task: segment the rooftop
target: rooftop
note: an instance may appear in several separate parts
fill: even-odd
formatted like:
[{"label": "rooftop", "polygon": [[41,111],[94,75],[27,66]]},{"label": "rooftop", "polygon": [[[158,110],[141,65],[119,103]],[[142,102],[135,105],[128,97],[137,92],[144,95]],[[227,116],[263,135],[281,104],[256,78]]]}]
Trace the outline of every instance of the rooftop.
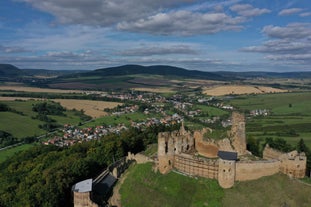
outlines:
[{"label": "rooftop", "polygon": [[226,160],[237,160],[237,152],[222,151],[218,151],[218,155],[221,159]]},{"label": "rooftop", "polygon": [[92,191],[92,179],[88,179],[77,183],[74,185],[72,190],[76,192],[88,192]]}]

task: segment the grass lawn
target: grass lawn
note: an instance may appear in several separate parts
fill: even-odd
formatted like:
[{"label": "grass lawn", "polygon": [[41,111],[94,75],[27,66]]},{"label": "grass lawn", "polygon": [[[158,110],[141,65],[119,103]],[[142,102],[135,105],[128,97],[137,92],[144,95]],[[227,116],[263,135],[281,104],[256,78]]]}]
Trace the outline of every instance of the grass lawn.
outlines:
[{"label": "grass lawn", "polygon": [[202,207],[206,206],[213,207],[221,206],[221,200],[223,196],[223,189],[220,188],[216,180],[206,179],[200,178],[196,179],[188,177],[172,172],[166,175],[152,172],[152,163],[147,164],[136,165],[131,167],[123,184],[120,189],[122,206],[132,207],[136,207],[140,206],[149,207]]},{"label": "grass lawn", "polygon": [[207,112],[209,117],[218,116],[226,115],[229,113],[226,111],[215,107],[203,105],[194,105],[194,107],[193,108],[202,110],[203,113],[206,113]]},{"label": "grass lawn", "polygon": [[244,182],[236,183],[234,187],[230,189],[225,189],[225,195],[223,201],[223,207],[261,207],[265,206],[274,207],[288,206],[293,207],[310,207],[311,201],[311,187],[298,182],[297,180],[289,179],[288,176],[281,174],[277,174],[275,175],[261,178],[257,180]]},{"label": "grass lawn", "polygon": [[25,144],[15,147],[0,151],[0,163],[1,163],[7,159],[7,158],[12,156],[16,153],[20,151],[26,150],[32,147],[34,145],[30,144]]}]

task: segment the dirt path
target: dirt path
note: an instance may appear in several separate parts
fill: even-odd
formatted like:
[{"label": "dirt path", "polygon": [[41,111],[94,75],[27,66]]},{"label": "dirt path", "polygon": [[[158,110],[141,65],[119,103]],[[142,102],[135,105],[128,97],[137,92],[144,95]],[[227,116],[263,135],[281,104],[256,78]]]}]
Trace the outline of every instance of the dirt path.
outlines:
[{"label": "dirt path", "polygon": [[[129,169],[127,169],[125,173],[122,174],[118,181],[116,185],[113,189],[113,194],[111,198],[109,200],[109,204],[112,206],[122,207],[121,202],[121,196],[119,191],[124,181],[127,177],[129,172]],[[130,167],[133,166],[132,164]]]}]

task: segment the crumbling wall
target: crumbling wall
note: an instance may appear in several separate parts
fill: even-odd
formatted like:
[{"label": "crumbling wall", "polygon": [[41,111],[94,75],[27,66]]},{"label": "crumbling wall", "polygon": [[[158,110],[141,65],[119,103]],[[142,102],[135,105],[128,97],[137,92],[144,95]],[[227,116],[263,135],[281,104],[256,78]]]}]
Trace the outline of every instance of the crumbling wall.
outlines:
[{"label": "crumbling wall", "polygon": [[266,160],[275,159],[279,159],[282,154],[284,154],[284,153],[272,148],[267,144],[264,149],[263,152],[263,159],[268,159]]},{"label": "crumbling wall", "polygon": [[74,207],[98,207],[98,205],[92,201],[90,197],[91,193],[92,192],[73,192],[74,194]]},{"label": "crumbling wall", "polygon": [[179,155],[175,155],[174,168],[175,168],[179,171],[190,175],[203,177],[217,179],[218,175],[218,160],[209,160],[197,158],[190,155],[185,154],[181,154]]},{"label": "crumbling wall", "polygon": [[245,119],[244,115],[236,112],[233,112],[232,115],[232,124],[230,136],[231,138],[232,144],[235,150],[238,154],[239,155],[243,155],[247,153],[246,148],[246,144],[245,125]]},{"label": "crumbling wall", "polygon": [[254,180],[260,178],[264,176],[269,176],[278,173],[280,168],[280,161],[276,160],[272,160],[274,161],[261,161],[241,162],[237,162],[236,165],[236,176],[235,180],[242,181],[250,180]]},{"label": "crumbling wall", "polygon": [[293,151],[288,153],[283,154],[280,158],[281,162],[280,171],[285,174],[291,177],[298,178],[302,178],[305,176],[306,170],[306,164],[307,160],[305,154],[303,153],[298,153],[297,151]]}]

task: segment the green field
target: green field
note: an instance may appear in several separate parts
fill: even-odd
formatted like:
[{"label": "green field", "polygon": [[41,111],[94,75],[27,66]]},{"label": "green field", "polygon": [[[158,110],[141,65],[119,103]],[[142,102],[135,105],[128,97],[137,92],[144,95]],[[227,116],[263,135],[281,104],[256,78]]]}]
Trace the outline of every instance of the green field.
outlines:
[{"label": "green field", "polygon": [[30,148],[35,145],[29,144],[25,144],[15,147],[4,150],[1,150],[0,153],[0,163],[1,163],[7,159],[7,158],[12,156],[16,153],[20,151],[26,150]]},{"label": "green field", "polygon": [[158,114],[149,114],[147,115],[143,113],[136,112],[134,113],[124,114],[120,115],[116,115],[106,116],[98,118],[95,120],[84,125],[82,126],[85,127],[91,127],[103,125],[112,125],[112,126],[120,124],[125,124],[126,126],[130,126],[130,124],[132,121],[137,122],[146,121],[147,118],[153,118],[151,117],[158,118],[161,116]]},{"label": "green field", "polygon": [[120,189],[121,195],[122,206],[133,207],[143,206],[146,207],[177,207],[202,207],[207,206],[214,207],[221,206],[221,199],[223,196],[223,189],[220,188],[216,180],[205,179],[201,178],[196,179],[188,177],[172,172],[166,175],[162,175],[159,173],[154,173],[152,170],[152,164],[148,163],[149,164],[144,164],[132,166],[129,171],[126,179]]},{"label": "green field", "polygon": [[261,116],[252,118],[247,120],[246,127],[247,136],[251,136],[263,140],[268,137],[275,138],[282,138],[292,145],[296,145],[302,137],[310,149],[311,147],[311,92],[296,92],[294,93],[266,94],[260,95],[239,96],[229,101],[231,104],[241,110],[249,111],[256,109],[268,109],[271,114],[265,117]]},{"label": "green field", "polygon": [[161,206],[170,207],[181,206],[190,207],[195,206],[202,207],[206,206],[213,207],[261,207],[265,206],[274,207],[286,206],[295,207],[309,207],[311,202],[311,186],[303,184],[293,179],[289,179],[286,175],[278,174],[252,181],[242,182],[237,182],[232,189],[224,189],[220,188],[216,180],[201,178],[192,178],[172,172],[166,175],[152,172],[152,164],[145,164],[135,165],[131,167],[126,175],[126,178],[120,189],[122,206],[133,207],[141,206],[148,207],[154,207]]},{"label": "green field", "polygon": [[[22,114],[9,111],[5,112],[0,112],[0,130],[5,131],[11,134],[15,137],[20,139],[29,136],[37,136],[45,133],[46,131],[37,127],[46,123],[37,119],[32,119],[38,114],[32,110],[32,105],[43,101],[27,100],[29,101],[1,101],[0,103],[3,103],[9,106],[10,108],[22,113]],[[66,111],[65,114],[67,116],[48,116],[55,120],[58,124],[62,125],[68,123],[76,125],[80,122],[80,118],[75,115],[73,111]]]}]

